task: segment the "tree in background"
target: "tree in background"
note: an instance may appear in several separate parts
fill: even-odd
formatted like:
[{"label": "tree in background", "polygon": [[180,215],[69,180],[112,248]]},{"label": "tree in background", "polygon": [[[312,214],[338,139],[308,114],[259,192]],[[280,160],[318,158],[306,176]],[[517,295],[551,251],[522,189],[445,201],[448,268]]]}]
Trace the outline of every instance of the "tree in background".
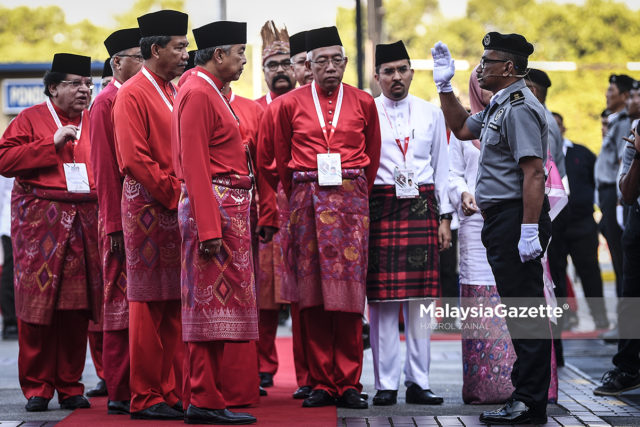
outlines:
[{"label": "tree in background", "polygon": [[[384,43],[403,39],[413,59],[431,59],[430,49],[437,40],[446,41],[455,59],[469,61],[471,69],[477,64],[483,50],[481,39],[486,32],[495,31],[506,33],[516,32],[525,35],[536,47],[530,61],[574,61],[578,69],[572,72],[548,72],[553,84],[549,91],[548,108],[563,114],[568,129],[566,137],[585,144],[597,154],[601,143],[599,116],[605,105],[604,93],[608,84],[609,73],[624,73],[640,79],[640,73],[627,71],[626,61],[640,61],[640,45],[637,41],[640,34],[640,13],[629,9],[625,4],[608,0],[588,0],[582,5],[530,0],[512,0],[508,2],[488,2],[484,0],[469,0],[465,17],[453,19],[445,19],[436,6],[435,0],[424,0],[409,2],[401,0],[384,0]],[[416,71],[411,93],[426,99],[439,102],[430,71]],[[471,70],[457,70],[453,83],[462,101],[468,105],[468,80]],[[343,23],[341,17],[354,12],[340,9],[338,13],[341,35],[356,31],[353,19]],[[348,73],[346,81],[352,84],[356,81]],[[345,46],[347,51],[355,51],[354,45]]]}]

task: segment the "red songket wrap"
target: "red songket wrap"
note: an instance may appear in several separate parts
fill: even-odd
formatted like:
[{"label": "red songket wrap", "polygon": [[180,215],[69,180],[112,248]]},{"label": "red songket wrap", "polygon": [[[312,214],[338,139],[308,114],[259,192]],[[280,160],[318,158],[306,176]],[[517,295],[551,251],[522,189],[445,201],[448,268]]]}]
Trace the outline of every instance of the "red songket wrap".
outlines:
[{"label": "red songket wrap", "polygon": [[183,340],[187,342],[220,340],[227,341],[240,341],[258,339],[258,322],[256,304],[255,283],[251,250],[251,231],[249,227],[249,208],[251,201],[252,180],[248,176],[231,175],[224,177],[213,177],[213,193],[219,207],[223,243],[219,254],[208,260],[199,254],[199,242],[197,226],[185,185],[182,186],[182,193],[179,205],[179,219],[182,238],[182,270],[181,275]]},{"label": "red songket wrap", "polygon": [[49,325],[55,310],[89,310],[93,321],[99,321],[102,311],[102,279],[98,249],[98,211],[95,193],[70,193],[65,190],[35,188],[15,182],[12,197],[12,221],[11,230],[13,238],[16,316],[27,323]]},{"label": "red songket wrap", "polygon": [[99,218],[99,235],[100,253],[102,261],[102,268],[104,288],[103,294],[104,298],[103,309],[103,330],[110,331],[115,331],[129,328],[129,313],[127,295],[127,282],[125,261],[125,257],[116,252],[111,252],[110,247],[110,237],[105,232],[103,218]]},{"label": "red songket wrap", "polygon": [[128,300],[137,302],[179,300],[180,296],[179,280],[180,274],[180,239],[177,216],[177,212],[166,208],[152,197],[143,185],[129,176],[125,176],[122,201],[123,228],[126,252],[127,284],[127,294]]},{"label": "red songket wrap", "polygon": [[343,182],[341,186],[319,187],[316,171],[294,172],[290,205],[291,213],[289,226],[291,234],[291,245],[297,281],[298,299],[301,310],[315,306],[323,306],[325,311],[337,311],[363,314],[365,305],[368,250],[369,216],[368,189],[367,179],[362,170],[343,169]]}]

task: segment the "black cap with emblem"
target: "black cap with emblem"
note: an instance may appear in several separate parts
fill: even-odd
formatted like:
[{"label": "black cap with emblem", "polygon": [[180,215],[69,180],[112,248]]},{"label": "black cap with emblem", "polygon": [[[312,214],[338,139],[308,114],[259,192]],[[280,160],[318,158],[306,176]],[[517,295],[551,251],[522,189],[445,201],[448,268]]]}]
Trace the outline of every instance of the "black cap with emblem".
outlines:
[{"label": "black cap with emblem", "polygon": [[526,57],[530,56],[534,51],[533,45],[527,41],[525,37],[519,34],[503,34],[496,32],[490,32],[485,35],[482,42],[485,50],[493,50],[502,51]]}]

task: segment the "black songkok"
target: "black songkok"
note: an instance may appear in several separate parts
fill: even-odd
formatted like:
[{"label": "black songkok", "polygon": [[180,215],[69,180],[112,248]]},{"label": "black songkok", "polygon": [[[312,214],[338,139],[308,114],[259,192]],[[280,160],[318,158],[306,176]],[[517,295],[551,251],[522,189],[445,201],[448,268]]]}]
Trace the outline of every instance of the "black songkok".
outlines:
[{"label": "black songkok", "polygon": [[624,93],[629,91],[632,87],[634,80],[630,76],[623,74],[618,75],[612,74],[609,78],[609,83],[617,85],[619,92]]},{"label": "black songkok", "polygon": [[490,32],[484,36],[482,43],[485,50],[491,50],[502,51],[526,57],[530,56],[534,51],[533,45],[527,41],[525,37],[519,34],[503,34],[496,32]]},{"label": "black songkok", "polygon": [[113,76],[113,71],[110,63],[111,59],[112,58],[109,58],[105,60],[102,73],[102,77],[100,78],[104,79],[106,77]]},{"label": "black songkok", "polygon": [[91,58],[87,56],[78,55],[67,53],[56,53],[54,56],[51,67],[51,71],[54,72],[79,75],[85,77],[91,77]]},{"label": "black songkok", "polygon": [[306,35],[307,31],[303,31],[293,35],[289,37],[290,49],[290,57],[293,57],[298,54],[306,51]]},{"label": "black songkok", "polygon": [[375,66],[377,67],[384,63],[386,63],[405,59],[410,60],[409,55],[402,41],[401,40],[394,43],[388,44],[380,44],[376,45],[375,58]]},{"label": "black songkok", "polygon": [[104,44],[111,58],[117,53],[131,48],[138,47],[141,36],[139,28],[129,28],[116,31],[105,39]]},{"label": "black songkok", "polygon": [[541,70],[531,68],[525,78],[535,84],[540,86],[544,88],[549,88],[552,84],[546,72]]},{"label": "black songkok", "polygon": [[217,21],[192,30],[198,50],[226,45],[246,44],[247,37],[246,22],[222,21]]},{"label": "black songkok", "polygon": [[337,29],[334,25],[330,27],[323,27],[307,31],[305,39],[306,41],[306,51],[309,52],[315,49],[338,45],[343,46]]},{"label": "black songkok", "polygon": [[141,37],[164,36],[183,36],[187,34],[188,28],[188,15],[179,11],[171,10],[162,10],[155,12],[146,14],[137,18],[138,24],[140,29]]}]

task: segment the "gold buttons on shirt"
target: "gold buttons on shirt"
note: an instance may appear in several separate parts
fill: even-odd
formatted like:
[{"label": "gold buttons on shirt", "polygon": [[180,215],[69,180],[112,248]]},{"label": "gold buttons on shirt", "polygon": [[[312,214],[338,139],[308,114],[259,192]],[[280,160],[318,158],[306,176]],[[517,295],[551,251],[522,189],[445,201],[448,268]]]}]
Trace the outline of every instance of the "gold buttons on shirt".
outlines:
[{"label": "gold buttons on shirt", "polygon": [[329,109],[328,114],[332,114],[332,110],[330,110]]},{"label": "gold buttons on shirt", "polygon": [[327,102],[330,104],[332,104],[332,101],[330,100]]},{"label": "gold buttons on shirt", "polygon": [[330,120],[329,119],[328,124],[332,124],[332,121]]}]

